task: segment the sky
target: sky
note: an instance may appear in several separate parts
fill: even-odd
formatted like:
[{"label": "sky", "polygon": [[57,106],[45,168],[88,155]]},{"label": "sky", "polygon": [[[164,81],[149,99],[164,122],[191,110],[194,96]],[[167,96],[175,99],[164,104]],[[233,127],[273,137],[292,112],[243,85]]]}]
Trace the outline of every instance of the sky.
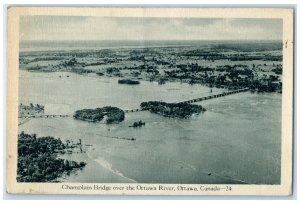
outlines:
[{"label": "sky", "polygon": [[49,41],[68,40],[74,41],[75,40],[282,40],[282,19],[259,19],[255,18],[249,19],[242,18],[238,19],[220,18],[164,18],[110,17],[95,17],[73,16],[22,16],[20,19],[20,37],[21,41],[32,40],[45,40]]}]

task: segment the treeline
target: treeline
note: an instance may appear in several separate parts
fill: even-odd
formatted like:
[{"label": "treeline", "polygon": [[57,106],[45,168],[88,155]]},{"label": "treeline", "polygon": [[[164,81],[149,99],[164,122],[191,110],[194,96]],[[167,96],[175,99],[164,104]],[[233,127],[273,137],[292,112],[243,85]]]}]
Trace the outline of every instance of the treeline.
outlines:
[{"label": "treeline", "polygon": [[[196,64],[192,64],[188,65],[179,65],[177,66],[179,69],[168,71],[164,70],[165,75],[171,78],[185,80],[190,84],[202,84],[211,87],[224,88],[233,89],[248,88],[253,91],[264,92],[281,92],[282,86],[279,76],[273,75],[268,75],[258,76],[253,70],[249,69],[247,65],[231,65],[219,66],[215,69],[208,67],[203,67]],[[282,73],[282,67],[279,66],[272,70],[277,74]],[[219,72],[217,75],[215,71]]]},{"label": "treeline", "polygon": [[135,80],[127,79],[122,79],[118,80],[119,85],[120,84],[124,84],[135,85],[140,84],[140,82]]},{"label": "treeline", "polygon": [[275,68],[271,70],[276,74],[281,75],[282,75],[282,70],[283,72],[282,67],[283,66],[278,66]]},{"label": "treeline", "polygon": [[265,75],[260,79],[254,79],[249,82],[249,85],[248,85],[251,91],[264,92],[277,92],[281,93],[282,91],[282,82],[279,81],[279,77],[278,76],[270,75],[269,76]]},{"label": "treeline", "polygon": [[19,117],[27,115],[28,117],[28,115],[43,114],[44,112],[44,106],[39,104],[33,105],[35,104],[30,103],[30,105],[25,105],[21,103],[20,102],[18,109],[18,111]]},{"label": "treeline", "polygon": [[117,107],[106,106],[102,108],[90,109],[77,110],[74,115],[73,117],[76,119],[77,119],[90,122],[98,122],[103,120],[105,115],[106,117],[107,115],[106,122],[108,124],[113,123],[117,123],[123,121],[125,118],[125,112]]},{"label": "treeline", "polygon": [[183,103],[169,103],[157,101],[150,101],[148,102],[143,102],[139,105],[141,106],[142,110],[147,110],[153,113],[155,113],[166,117],[183,118],[187,118],[191,116],[192,114],[199,113],[206,111],[207,110],[200,105],[191,104]]},{"label": "treeline", "polygon": [[26,134],[23,132],[18,135],[18,153],[17,176],[17,182],[46,182],[53,181],[64,174],[64,173],[68,173],[75,169],[82,168],[87,164],[83,162],[78,163],[73,161],[66,160],[56,157],[60,153],[64,153],[66,146],[60,139],[56,139],[50,136],[46,137],[38,137],[34,134]]},{"label": "treeline", "polygon": [[34,62],[45,61],[52,61],[61,60],[65,59],[63,57],[55,56],[43,57],[39,57],[32,59],[24,59],[24,58],[20,56],[19,59],[19,63],[22,64],[26,64]]},{"label": "treeline", "polygon": [[186,51],[188,52],[182,54],[181,56],[194,57],[198,57],[199,59],[208,60],[221,60],[240,61],[251,61],[255,60],[270,61],[282,61],[282,55],[269,55],[261,54],[257,55],[237,54],[222,54],[218,53],[220,52],[219,50],[215,51],[194,50],[193,50],[189,51]]},{"label": "treeline", "polygon": [[213,50],[218,51],[229,51],[246,52],[261,52],[265,51],[282,50],[282,46],[283,46],[282,42],[278,41],[269,42],[265,41],[258,41],[254,42],[239,42],[241,43],[230,42],[221,44],[217,44],[212,47]]},{"label": "treeline", "polygon": [[19,109],[30,110],[44,111],[44,105],[37,104],[35,105],[31,103],[29,104],[31,105],[25,105],[21,103],[20,102]]}]

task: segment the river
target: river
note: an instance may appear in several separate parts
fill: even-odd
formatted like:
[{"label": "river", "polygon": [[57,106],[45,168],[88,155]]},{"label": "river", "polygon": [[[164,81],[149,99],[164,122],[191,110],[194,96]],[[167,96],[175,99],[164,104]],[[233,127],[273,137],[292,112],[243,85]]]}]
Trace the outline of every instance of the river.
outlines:
[{"label": "river", "polygon": [[[90,123],[69,118],[33,119],[19,126],[19,130],[28,133],[35,133],[39,136],[53,136],[76,141],[81,138],[84,144],[91,144],[88,153],[69,157],[83,160],[87,162],[87,166],[82,170],[65,177],[63,181],[72,182],[96,182],[101,183],[110,182],[117,183],[124,182],[153,183],[206,183],[210,184],[223,183],[280,184],[281,130],[281,94],[273,93],[258,94],[248,92],[244,92],[197,103],[204,106],[208,111],[187,119],[177,119],[167,118],[146,112],[127,113],[122,123],[109,125],[98,123]],[[160,100],[168,102],[176,102],[210,94],[210,88],[199,85],[192,85],[176,82],[169,82],[163,85],[159,85],[155,82],[141,81],[141,85],[121,85],[117,83],[118,78],[106,78],[93,75],[81,75],[70,73],[37,73],[20,70],[20,90],[19,94],[20,102],[25,104],[32,103],[45,105],[45,114],[73,114],[77,109],[102,107],[110,105],[125,109],[138,108],[141,101]],[[146,121],[146,126],[139,128],[128,128],[132,123],[139,120]],[[134,141],[113,138],[136,138]],[[224,90],[213,89],[213,94]]]}]

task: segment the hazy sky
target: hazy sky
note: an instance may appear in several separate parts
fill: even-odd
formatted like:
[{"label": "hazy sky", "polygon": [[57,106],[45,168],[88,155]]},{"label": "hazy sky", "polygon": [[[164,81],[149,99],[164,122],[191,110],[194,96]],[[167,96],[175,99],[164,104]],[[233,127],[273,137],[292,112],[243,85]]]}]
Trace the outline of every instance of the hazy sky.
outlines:
[{"label": "hazy sky", "polygon": [[220,19],[198,18],[129,18],[107,17],[95,17],[49,16],[23,16],[20,20],[20,32],[21,40],[282,40],[282,19]]}]

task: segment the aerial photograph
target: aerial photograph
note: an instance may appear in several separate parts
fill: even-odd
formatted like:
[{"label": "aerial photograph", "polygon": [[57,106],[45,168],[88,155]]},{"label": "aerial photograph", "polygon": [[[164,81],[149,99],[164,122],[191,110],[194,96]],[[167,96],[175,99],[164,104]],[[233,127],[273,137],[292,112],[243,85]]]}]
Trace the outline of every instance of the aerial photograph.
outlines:
[{"label": "aerial photograph", "polygon": [[17,182],[92,183],[201,184],[237,184],[276,185],[281,183],[281,137],[283,46],[282,38],[283,24],[282,19],[244,18],[196,18],[126,17],[74,16],[35,15],[20,17],[19,42],[19,81]]}]

